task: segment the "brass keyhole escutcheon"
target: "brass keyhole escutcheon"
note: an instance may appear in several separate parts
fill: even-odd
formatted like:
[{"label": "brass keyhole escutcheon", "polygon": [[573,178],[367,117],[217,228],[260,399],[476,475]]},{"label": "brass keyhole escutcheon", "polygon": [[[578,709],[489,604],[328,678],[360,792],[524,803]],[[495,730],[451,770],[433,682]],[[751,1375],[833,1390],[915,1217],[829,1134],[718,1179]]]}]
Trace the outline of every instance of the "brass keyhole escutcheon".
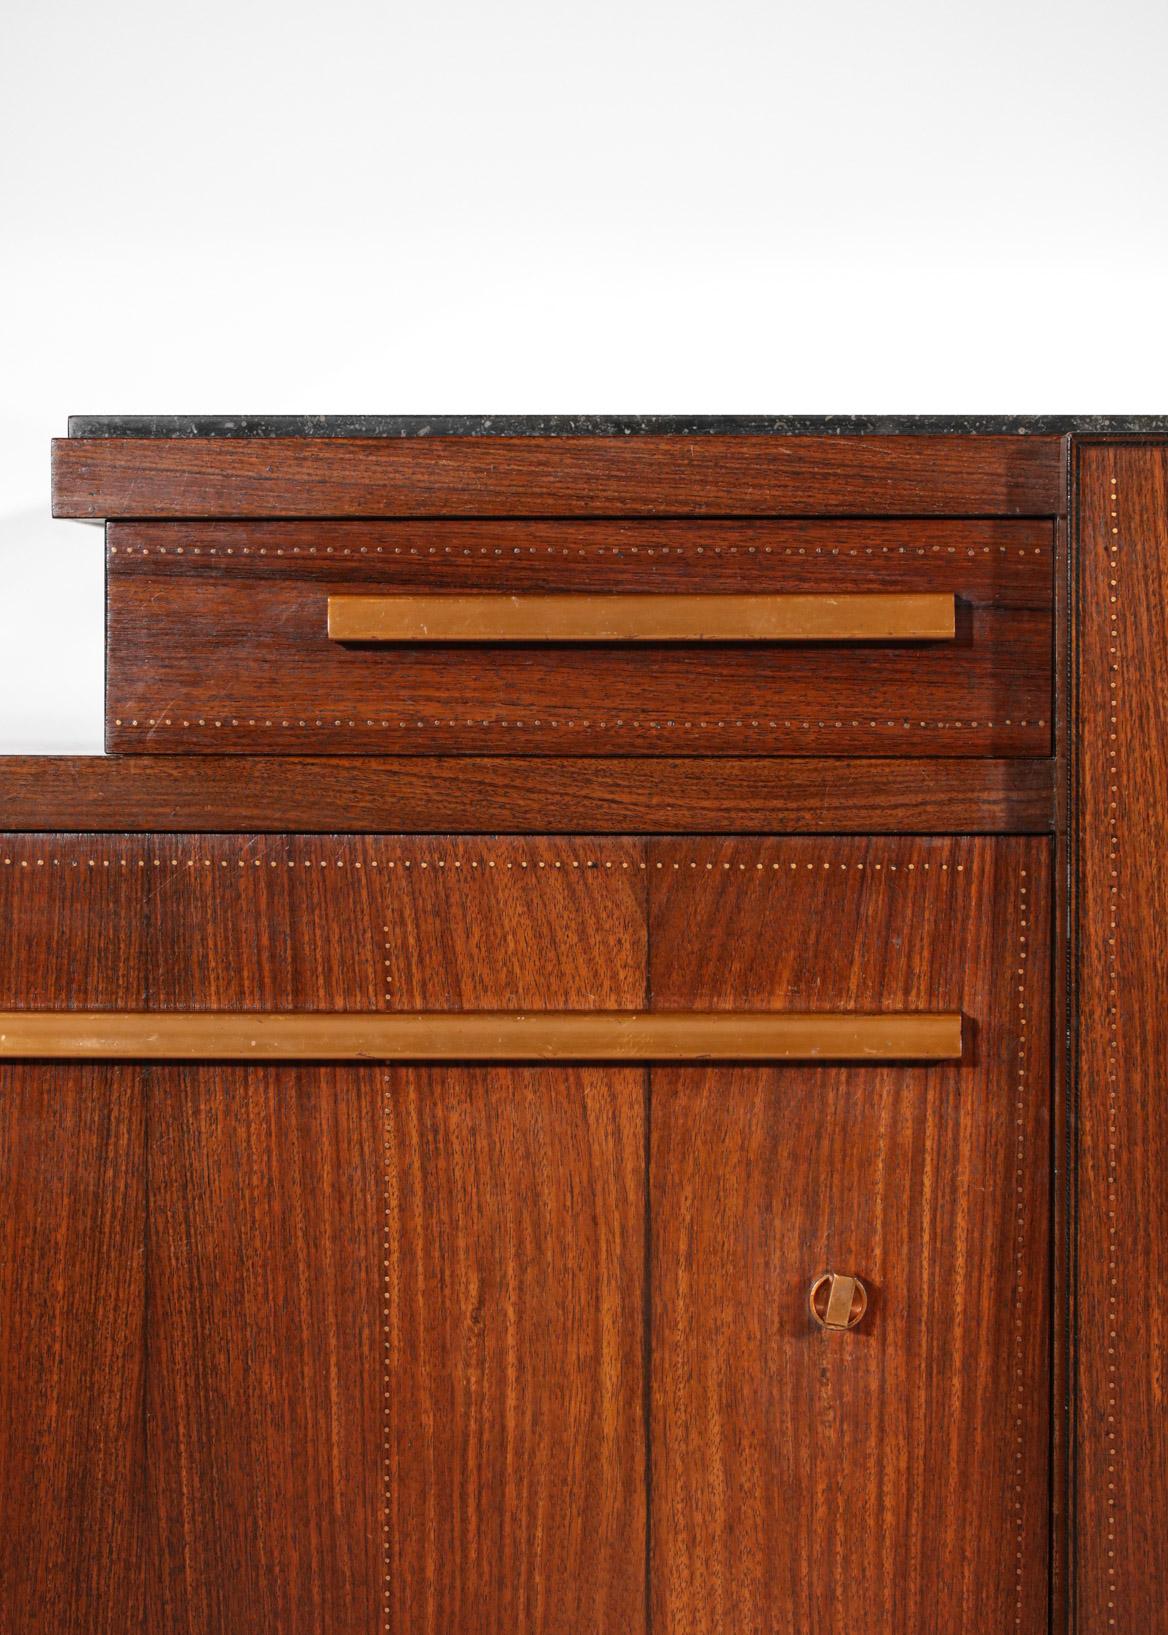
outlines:
[{"label": "brass keyhole escutcheon", "polygon": [[823,1328],[836,1331],[845,1331],[854,1328],[860,1323],[867,1309],[868,1298],[866,1289],[860,1279],[854,1276],[825,1271],[812,1285],[809,1294],[810,1311],[816,1322]]}]

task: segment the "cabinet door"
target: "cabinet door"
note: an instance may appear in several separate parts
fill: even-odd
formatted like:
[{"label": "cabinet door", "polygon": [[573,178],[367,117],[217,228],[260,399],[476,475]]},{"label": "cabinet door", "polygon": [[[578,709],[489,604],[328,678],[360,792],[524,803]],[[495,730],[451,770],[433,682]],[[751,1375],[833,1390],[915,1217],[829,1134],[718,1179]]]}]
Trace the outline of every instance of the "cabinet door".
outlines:
[{"label": "cabinet door", "polygon": [[[735,1630],[951,1635],[985,1627],[1037,1635],[1045,1620],[1048,1455],[1047,842],[1033,839],[621,840],[218,836],[12,838],[0,876],[0,1009],[292,1012],[630,1010],[964,1012],[963,1059],[945,1064],[617,1065],[8,1062],[0,1064],[0,1165],[9,1205],[0,1235],[0,1612],[13,1635],[143,1629],[149,1635],[279,1630],[282,1635],[568,1635],[603,1630],[709,1635]],[[819,1328],[808,1291],[822,1274],[859,1278],[868,1304],[853,1329]]]},{"label": "cabinet door", "polygon": [[[15,1635],[51,1630],[354,1635],[643,1628],[645,1569],[644,1313],[645,1071],[642,1067],[200,1063],[127,1066],[5,1063],[0,1081],[0,1163],[16,1209],[5,1222],[2,1431],[5,1522],[0,1622]],[[7,848],[0,1000],[5,1008],[269,1011],[643,1008],[646,982],[645,861],[641,845],[616,841],[153,836],[18,838]]]},{"label": "cabinet door", "polygon": [[[1048,1499],[1048,961],[1047,842],[1033,839],[839,839],[656,843],[650,849],[653,1006],[838,1010],[948,1009],[965,1013],[964,1059],[935,1065],[654,1068],[651,1100],[651,1591],[655,1635],[723,1635],[727,1631],[959,1635],[972,1630],[1045,1630]],[[868,1307],[854,1329],[821,1329],[809,1307],[809,1288],[823,1272],[860,1278]]]}]

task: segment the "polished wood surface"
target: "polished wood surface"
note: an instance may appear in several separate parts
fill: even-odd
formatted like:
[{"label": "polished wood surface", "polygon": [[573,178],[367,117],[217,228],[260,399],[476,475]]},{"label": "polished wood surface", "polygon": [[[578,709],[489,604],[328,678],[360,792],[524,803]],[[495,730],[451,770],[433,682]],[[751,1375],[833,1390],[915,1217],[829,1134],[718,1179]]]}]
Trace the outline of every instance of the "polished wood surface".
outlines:
[{"label": "polished wood surface", "polygon": [[810,514],[1055,515],[1065,503],[1063,439],[1043,436],[644,436],[629,437],[492,437],[296,439],[56,439],[53,444],[53,514],[60,517],[125,517],[672,514]]},{"label": "polished wood surface", "polygon": [[[72,1628],[132,1628],[214,1635],[224,1630],[457,1629],[637,1629],[644,1607],[643,1309],[644,1070],[631,1068],[152,1065],[125,1075],[139,1146],[110,1154],[118,1186],[64,1113],[34,1114],[49,1072],[92,1075],[99,1088],[125,1069],[4,1064],[43,1169],[18,1213],[21,1252],[39,1255],[16,1279],[12,1310],[29,1334],[5,1338],[14,1364],[68,1341],[59,1401],[42,1401],[44,1367],[11,1377],[10,1431],[30,1448],[9,1470],[13,1516],[56,1527],[67,1467],[42,1477],[35,1442],[95,1408],[90,1470],[145,1474],[146,1496],[95,1487],[77,1499],[61,1565],[0,1594],[19,1634],[59,1627],[26,1610],[36,1589],[79,1598]],[[30,835],[6,838],[0,870],[0,1003],[59,1008],[129,1003],[154,1009],[621,1010],[646,1006],[645,855],[635,841]],[[54,1178],[74,1209],[101,1209],[74,1231],[38,1214]],[[47,1326],[39,1301],[72,1285],[75,1311]],[[145,1369],[147,1398],[122,1414],[119,1381]],[[100,1382],[104,1340],[93,1346],[94,1301],[118,1355]],[[125,1583],[144,1561],[150,1611],[145,1622]],[[119,1231],[134,1245],[136,1282],[115,1252]],[[82,1531],[97,1541],[75,1585]],[[62,1461],[88,1446],[80,1432],[62,1442]],[[115,1575],[99,1576],[116,1543]]]},{"label": "polished wood surface", "polygon": [[406,643],[705,643],[943,641],[956,636],[955,598],[947,594],[695,595],[644,593],[524,595],[490,592],[468,595],[448,592],[440,595],[329,595],[327,603],[328,638],[337,642]]},{"label": "polished wood surface", "polygon": [[109,573],[177,579],[249,581],[258,590],[293,577],[324,588],[334,581],[353,591],[374,591],[384,584],[406,593],[481,591],[521,594],[768,594],[781,587],[803,594],[945,593],[985,606],[1017,610],[1050,608],[1052,596],[1051,554],[1056,532],[1050,518],[825,516],[781,517],[527,518],[521,517],[114,521],[105,528]]},{"label": "polished wood surface", "polygon": [[1164,1357],[1168,1354],[1168,1318],[1157,1294],[1168,1234],[1168,1127],[1161,1079],[1168,1042],[1165,972],[1168,961],[1168,887],[1163,866],[1168,839],[1168,709],[1164,672],[1168,603],[1168,445],[1083,445],[1077,456],[1078,537],[1077,972],[1079,987],[1076,1573],[1078,1631],[1162,1629],[1168,1568],[1168,1426],[1165,1419]]},{"label": "polished wood surface", "polygon": [[[1052,739],[1052,529],[1044,522],[824,522],[519,523],[142,524],[110,527],[108,562],[107,748],[134,752],[581,755],[1046,756]],[[736,597],[758,598],[944,597],[957,602],[953,641],[763,644],[611,643],[342,645],[328,637],[328,607],[342,597],[373,606],[375,595],[437,598],[457,609],[463,596],[515,596],[524,609],[569,596],[693,608],[701,597],[728,608]]]},{"label": "polished wood surface", "polygon": [[[385,1078],[386,1210],[386,1373],[387,1627],[417,1635],[520,1630],[568,1635],[644,1630],[645,1460],[643,1405],[645,1070],[546,1066],[538,1068],[389,1069]],[[382,853],[379,902],[384,904],[386,1003],[390,1009],[627,1008],[646,1005],[645,854],[637,842],[532,840],[405,842]]]},{"label": "polished wood surface", "polygon": [[1045,759],[719,758],[711,762],[694,758],[330,757],[27,756],[6,758],[0,786],[0,828],[11,830],[327,832],[343,831],[640,833],[734,831],[856,832],[1050,831],[1056,818],[1053,766]]},{"label": "polished wood surface", "polygon": [[[142,1627],[146,1552],[143,1539],[144,1318],[146,1189],[146,1096],[141,1072],[115,1064],[0,1062],[0,1628],[8,1635],[120,1635]],[[71,869],[56,881],[52,931],[23,881],[0,863],[0,987],[10,1002],[67,1002],[71,985],[98,1003],[131,1007],[144,1002],[139,884],[105,904],[108,938],[135,955],[113,964],[106,958],[109,943],[92,916],[92,882]]]},{"label": "polished wood surface", "polygon": [[644,1073],[632,1069],[560,1068],[392,1072],[385,1139],[391,1184],[387,1210],[389,1300],[386,1407],[389,1419],[386,1485],[391,1547],[387,1574],[388,1628],[424,1635],[501,1630],[576,1632],[645,1630],[645,1515],[643,1399]]},{"label": "polished wood surface", "polygon": [[0,1627],[9,1635],[119,1635],[142,1628],[146,1553],[142,1540],[144,1376],[142,1338],[145,1252],[145,1108],[141,1074],[112,1064],[1,1064],[0,1069],[0,1491]]},{"label": "polished wood surface", "polygon": [[56,1011],[0,1010],[0,1057],[85,1059],[421,1062],[440,1061],[552,1062],[568,1060],[596,1062],[691,1060],[959,1060],[963,1047],[962,1015],[944,1012],[862,1013],[558,1011],[401,1012],[390,1015],[344,1013]]},{"label": "polished wood surface", "polygon": [[[8,836],[0,865],[0,1005],[51,1008],[450,1011],[715,1007],[943,1008],[973,1019],[962,1064],[661,1068],[540,1066],[140,1066],[129,1078],[143,1122],[145,1274],[125,1323],[146,1322],[145,1376],[150,1413],[122,1429],[122,1458],[148,1480],[139,1536],[156,1628],[202,1635],[228,1628],[419,1630],[644,1628],[647,1564],[656,1628],[710,1629],[729,1607],[796,1628],[805,1602],[791,1557],[820,1526],[813,1570],[853,1524],[871,1562],[861,1586],[877,1607],[902,1568],[912,1608],[932,1589],[939,1632],[1005,1606],[1015,1550],[1025,1547],[1024,1629],[1030,1629],[1045,1552],[1046,1325],[1044,1288],[1045,1170],[1028,1171],[1021,1224],[1014,1227],[1018,1174],[1044,1139],[1043,1067],[1015,1081],[1023,1020],[1044,1049],[1043,949],[1029,951],[1023,921],[1043,913],[1046,843],[1037,839],[736,841],[410,837]],[[805,1335],[765,1327],[797,1307],[810,1334],[809,1284],[826,1269],[862,1278],[873,1304],[854,1334],[821,1337],[866,1348],[862,1378],[840,1359],[838,1435],[867,1401],[888,1434],[863,1464],[887,1498],[872,1517],[843,1476],[820,1495],[833,1444],[793,1450],[776,1392],[810,1390]],[[801,1523],[784,1545],[745,1468],[725,1467],[743,1525],[731,1535],[715,1498],[710,1394],[733,1353],[735,1389],[721,1404]],[[946,1468],[945,1513],[913,1497],[921,1459]],[[775,1253],[741,1269],[728,1246],[765,1244]],[[1020,1503],[1023,1520],[1004,1532],[988,1511]],[[1013,1012],[1016,962],[1026,976],[1026,1012]],[[961,1551],[969,1562],[955,1589],[945,1576]],[[928,1279],[905,1245],[928,1244]],[[34,1083],[42,1063],[5,1067]],[[823,1588],[825,1630],[838,1605]]]},{"label": "polished wood surface", "polygon": [[[848,1635],[856,1629],[962,1635],[972,1630],[1046,1631],[1049,1413],[1049,918],[1047,842],[1032,840],[801,840],[650,843],[652,986],[655,1005],[697,1005],[907,1002],[959,1007],[978,1018],[976,1052],[961,1064],[929,1067],[654,1068],[651,1104],[651,1274],[652,1628],[660,1635],[722,1635],[730,1629]],[[823,1331],[808,1312],[808,1290],[825,1270],[860,1277],[870,1297],[866,1316],[850,1334]]]},{"label": "polished wood surface", "polygon": [[[384,1183],[376,1116],[383,1092],[378,1070],[357,1068],[220,1066],[139,1069],[148,1101],[145,1469],[148,1495],[144,1524],[152,1614],[122,1627],[160,1635],[218,1635],[224,1631],[278,1630],[292,1634],[381,1629],[383,1582],[381,1453],[383,1312],[378,1280]],[[212,957],[231,956],[241,982],[252,976],[236,949],[231,909],[209,915],[202,928]],[[329,909],[309,896],[297,908],[318,935]]]},{"label": "polished wood surface", "polygon": [[[1161,886],[1168,724],[1158,682],[1168,618],[1168,443],[1088,441],[1057,437],[905,436],[72,439],[53,448],[56,514],[107,519],[107,741],[110,757],[6,757],[0,779],[0,1350],[0,1628],[5,1634],[586,1635],[843,1635],[859,1628],[918,1635],[1160,1629],[1168,1498],[1155,1301],[1124,1294],[1154,1287],[1167,1220],[1168,1155],[1150,1090],[1163,1045]],[[953,637],[864,643],[657,639],[393,641],[337,621],[408,600],[443,616],[511,603],[546,637],[548,609],[845,607],[882,599],[945,602]],[[907,1058],[904,1022],[942,1056]]]}]

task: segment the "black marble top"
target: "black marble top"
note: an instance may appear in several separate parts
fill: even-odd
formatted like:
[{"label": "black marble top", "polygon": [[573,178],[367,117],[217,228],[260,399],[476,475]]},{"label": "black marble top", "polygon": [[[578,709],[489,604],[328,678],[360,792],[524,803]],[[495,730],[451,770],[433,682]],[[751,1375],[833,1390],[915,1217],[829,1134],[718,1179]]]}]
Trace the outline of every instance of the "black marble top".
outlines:
[{"label": "black marble top", "polygon": [[621,416],[526,415],[522,416],[241,415],[233,416],[200,415],[78,416],[69,417],[70,438],[399,437],[494,435],[498,436],[747,435],[863,435],[867,434],[1058,435],[1069,433],[1115,435],[1168,435],[1168,416],[1009,416],[987,415],[921,416],[726,416],[679,415]]}]

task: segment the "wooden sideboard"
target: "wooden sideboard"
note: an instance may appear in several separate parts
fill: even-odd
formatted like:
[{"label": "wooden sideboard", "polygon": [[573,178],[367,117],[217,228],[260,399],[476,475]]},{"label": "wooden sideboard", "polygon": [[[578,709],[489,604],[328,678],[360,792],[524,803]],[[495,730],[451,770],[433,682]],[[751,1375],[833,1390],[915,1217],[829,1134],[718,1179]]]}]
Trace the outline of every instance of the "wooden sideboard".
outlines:
[{"label": "wooden sideboard", "polygon": [[483,1635],[1048,1632],[1167,1629],[1168,1461],[1158,1269],[1168,1226],[1168,1130],[1154,1074],[1164,1035],[1168,566],[1168,426],[1155,422],[629,422],[165,421],[76,421],[53,449],[54,514],[105,523],[108,755],[0,761],[0,1626],[7,1635]]}]

